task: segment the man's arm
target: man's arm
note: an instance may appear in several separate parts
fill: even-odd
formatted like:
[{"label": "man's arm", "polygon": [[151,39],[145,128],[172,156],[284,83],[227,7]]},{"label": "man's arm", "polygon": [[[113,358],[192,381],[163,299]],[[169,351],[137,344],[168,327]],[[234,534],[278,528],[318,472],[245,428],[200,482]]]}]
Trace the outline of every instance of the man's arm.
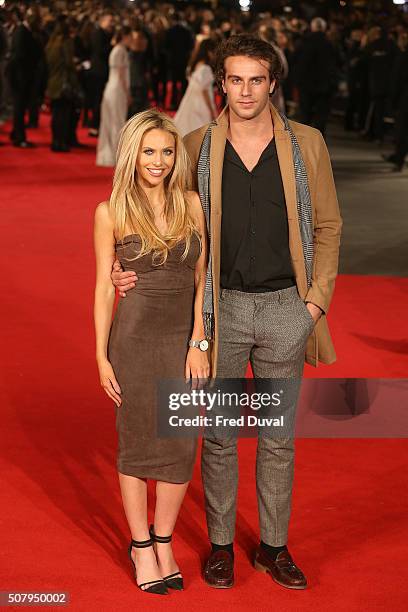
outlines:
[{"label": "man's arm", "polygon": [[334,284],[338,269],[338,259],[342,224],[329,154],[323,137],[320,133],[320,147],[318,164],[316,176],[314,206],[314,250],[312,280],[312,284],[305,298],[305,302],[310,302],[320,308],[323,312],[327,314],[334,288]]}]

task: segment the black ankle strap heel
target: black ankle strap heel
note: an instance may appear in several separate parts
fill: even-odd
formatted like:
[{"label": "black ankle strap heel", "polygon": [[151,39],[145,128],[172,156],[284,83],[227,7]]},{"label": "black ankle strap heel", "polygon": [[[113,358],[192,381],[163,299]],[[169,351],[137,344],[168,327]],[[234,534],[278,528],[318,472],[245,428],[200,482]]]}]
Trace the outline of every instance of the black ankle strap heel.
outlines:
[{"label": "black ankle strap heel", "polygon": [[[168,594],[167,586],[163,579],[150,581],[138,584],[136,578],[136,584],[143,592],[164,595]],[[146,548],[153,545],[153,541],[151,537],[150,539],[142,541],[137,541],[132,539],[129,546],[128,553],[130,559],[134,567],[136,575],[137,573],[136,566],[131,556],[131,552],[133,547],[138,548]],[[145,589],[141,588],[148,585],[150,585]]]},{"label": "black ankle strap heel", "polygon": [[[175,590],[184,590],[184,585],[183,578],[180,571],[178,571],[164,577],[163,576],[163,581],[168,588]],[[149,533],[153,542],[158,543],[170,543],[172,540],[172,535],[166,536],[159,536],[154,533],[154,528],[151,524],[149,528]]]}]

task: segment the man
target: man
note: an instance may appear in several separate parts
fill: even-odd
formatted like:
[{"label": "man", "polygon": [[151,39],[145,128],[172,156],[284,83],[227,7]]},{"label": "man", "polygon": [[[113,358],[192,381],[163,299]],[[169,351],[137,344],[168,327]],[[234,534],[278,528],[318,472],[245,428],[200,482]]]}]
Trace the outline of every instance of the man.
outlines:
[{"label": "man", "polygon": [[[191,159],[204,210],[209,202],[210,263],[206,279],[212,281],[204,299],[204,314],[214,318],[211,356],[212,377],[243,378],[250,360],[255,379],[289,378],[300,379],[305,359],[314,366],[336,360],[326,320],[337,271],[341,222],[328,152],[320,132],[313,128],[286,121],[268,101],[278,82],[281,67],[275,50],[266,42],[252,36],[237,35],[224,42],[218,53],[216,77],[227,97],[228,105],[213,125],[201,127],[184,138]],[[270,574],[277,583],[287,588],[304,589],[307,579],[293,561],[286,547],[292,488],[294,449],[293,438],[274,439],[262,436],[258,441],[256,478],[261,538],[254,560],[255,567]],[[204,569],[204,577],[208,585],[218,588],[228,588],[234,585],[234,541],[238,474],[236,438],[207,439],[203,441],[202,470],[208,528],[212,549]],[[113,283],[123,292],[133,287],[135,279],[129,273],[112,272]],[[312,227],[310,235],[311,244],[307,245],[308,205]],[[202,177],[208,174],[208,189]]]},{"label": "man", "polygon": [[326,34],[327,24],[322,18],[316,17],[311,22],[311,32],[302,39],[299,48],[296,53],[295,66],[295,80],[299,90],[300,121],[314,126],[324,134],[330,110],[331,101],[337,87],[336,53],[334,47],[328,39]]},{"label": "man", "polygon": [[367,45],[365,51],[368,73],[368,86],[370,101],[367,115],[364,135],[369,140],[374,139],[378,143],[382,143],[384,138],[384,117],[386,113],[386,103],[393,85],[392,78],[392,69],[398,49],[394,41],[389,38],[387,30],[383,27],[379,27],[373,28],[373,36],[374,40]]},{"label": "man", "polygon": [[[172,91],[170,107],[172,110],[176,110],[182,97],[187,89],[187,82],[186,71],[189,59],[194,46],[194,36],[190,29],[183,21],[180,14],[174,13],[171,27],[166,31],[165,46],[167,53],[167,62],[169,74],[168,76],[172,83]],[[181,93],[178,89],[178,83],[181,83]]]},{"label": "man", "polygon": [[33,143],[27,141],[25,127],[25,115],[30,103],[30,98],[37,69],[41,58],[42,52],[41,46],[33,33],[37,27],[37,15],[30,9],[28,9],[26,19],[16,27],[13,33],[11,44],[10,57],[7,69],[7,74],[9,79],[13,102],[13,126],[10,138],[14,146],[21,148],[30,148],[34,147]]},{"label": "man", "polygon": [[362,28],[357,24],[352,30],[347,40],[346,59],[348,96],[344,122],[344,129],[352,131],[356,129],[360,131],[363,127],[365,116],[361,109],[364,107],[364,77],[365,73],[364,66],[364,49],[362,43],[364,34]]},{"label": "man", "polygon": [[114,19],[112,14],[108,13],[104,13],[100,18],[97,26],[92,34],[91,43],[91,73],[93,93],[92,127],[88,134],[92,136],[97,136],[100,122],[100,110],[104,89],[109,76],[109,56],[112,48],[111,42],[114,26]]},{"label": "man", "polygon": [[392,81],[393,85],[391,93],[391,101],[395,108],[395,149],[393,153],[389,155],[383,155],[383,159],[393,165],[393,172],[400,172],[403,170],[406,156],[408,152],[408,47],[403,50],[399,50],[395,62],[392,73]]}]

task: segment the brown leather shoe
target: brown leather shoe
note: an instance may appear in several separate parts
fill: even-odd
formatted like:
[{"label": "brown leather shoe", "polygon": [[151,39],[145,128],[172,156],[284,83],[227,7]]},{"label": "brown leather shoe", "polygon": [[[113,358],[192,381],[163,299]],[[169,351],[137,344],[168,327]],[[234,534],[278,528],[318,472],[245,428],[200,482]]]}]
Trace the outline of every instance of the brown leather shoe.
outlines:
[{"label": "brown leather shoe", "polygon": [[254,566],[258,571],[269,573],[275,582],[284,587],[292,589],[305,589],[307,586],[306,578],[300,569],[294,563],[291,556],[287,550],[280,552],[275,561],[259,546],[255,553]]},{"label": "brown leather shoe", "polygon": [[231,588],[234,583],[234,562],[230,553],[225,550],[220,550],[211,553],[204,567],[204,579],[209,586],[216,588]]}]

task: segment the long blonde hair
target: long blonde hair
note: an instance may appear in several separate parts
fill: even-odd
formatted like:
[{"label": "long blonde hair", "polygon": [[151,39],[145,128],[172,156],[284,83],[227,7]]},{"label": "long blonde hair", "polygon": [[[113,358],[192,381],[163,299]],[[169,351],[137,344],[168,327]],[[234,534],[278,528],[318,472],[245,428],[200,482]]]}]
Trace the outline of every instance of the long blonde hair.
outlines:
[{"label": "long blonde hair", "polygon": [[[154,264],[160,265],[165,262],[171,248],[185,238],[186,244],[182,259],[186,257],[189,249],[192,235],[197,229],[188,207],[186,195],[191,179],[190,161],[182,140],[172,120],[166,115],[156,109],[149,109],[133,116],[121,129],[116,158],[116,167],[113,180],[113,187],[109,203],[109,207],[114,220],[115,234],[120,241],[124,239],[127,226],[141,237],[141,248],[135,259],[152,252]],[[154,212],[137,176],[137,158],[144,135],[152,129],[164,130],[172,134],[175,140],[175,156],[173,168],[165,180],[164,188],[165,194],[165,208],[164,212],[168,229],[166,235],[161,235],[154,221]]]}]

